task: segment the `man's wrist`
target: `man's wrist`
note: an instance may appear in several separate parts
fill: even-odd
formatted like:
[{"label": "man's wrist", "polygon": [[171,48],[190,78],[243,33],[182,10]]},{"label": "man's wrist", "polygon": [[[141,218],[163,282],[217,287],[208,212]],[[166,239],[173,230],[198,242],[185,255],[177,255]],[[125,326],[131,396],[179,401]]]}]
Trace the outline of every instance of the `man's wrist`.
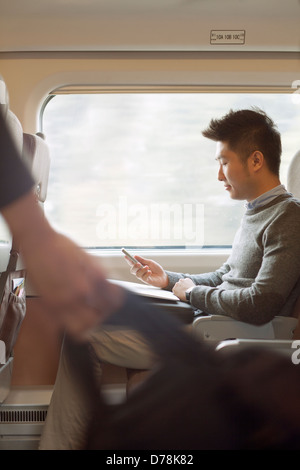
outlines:
[{"label": "man's wrist", "polygon": [[185,295],[186,301],[190,303],[190,296],[192,291],[195,286],[193,286],[189,288],[185,291]]}]

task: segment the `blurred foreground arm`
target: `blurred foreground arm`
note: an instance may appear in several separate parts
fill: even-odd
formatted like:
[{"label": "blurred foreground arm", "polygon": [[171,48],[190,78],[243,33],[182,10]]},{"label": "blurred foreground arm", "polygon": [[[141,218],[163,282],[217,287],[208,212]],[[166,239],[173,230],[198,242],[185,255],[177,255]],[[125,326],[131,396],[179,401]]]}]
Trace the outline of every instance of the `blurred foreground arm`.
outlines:
[{"label": "blurred foreground arm", "polygon": [[33,286],[42,298],[48,311],[61,326],[74,336],[79,336],[86,331],[101,321],[121,305],[123,297],[123,291],[116,286],[112,285],[106,280],[104,272],[95,260],[69,239],[53,230],[36,201],[32,191],[1,209],[2,213],[20,247],[20,251]]}]

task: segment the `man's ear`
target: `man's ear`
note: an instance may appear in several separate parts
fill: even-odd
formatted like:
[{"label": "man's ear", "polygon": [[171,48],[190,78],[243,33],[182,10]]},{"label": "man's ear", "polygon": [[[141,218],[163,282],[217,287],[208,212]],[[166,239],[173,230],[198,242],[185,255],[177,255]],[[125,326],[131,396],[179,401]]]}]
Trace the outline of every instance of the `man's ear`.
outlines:
[{"label": "man's ear", "polygon": [[257,171],[261,169],[264,163],[264,155],[259,151],[255,151],[251,154],[250,159],[250,163],[254,171]]}]

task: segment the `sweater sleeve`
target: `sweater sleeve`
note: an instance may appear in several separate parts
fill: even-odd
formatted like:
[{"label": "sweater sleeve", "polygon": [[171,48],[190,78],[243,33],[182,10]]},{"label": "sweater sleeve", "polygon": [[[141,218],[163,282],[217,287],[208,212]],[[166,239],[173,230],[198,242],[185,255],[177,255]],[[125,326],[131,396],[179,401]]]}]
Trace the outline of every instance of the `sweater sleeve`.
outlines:
[{"label": "sweater sleeve", "polygon": [[228,264],[224,263],[222,267],[216,271],[202,274],[197,274],[193,275],[189,274],[170,272],[172,271],[166,271],[169,279],[169,283],[166,289],[168,290],[172,290],[175,284],[182,278],[189,278],[197,285],[207,286],[211,286],[215,287],[221,284],[223,275],[227,273],[230,269]]},{"label": "sweater sleeve", "polygon": [[31,190],[34,184],[34,181],[29,171],[25,165],[21,160],[20,156],[17,151],[5,123],[5,119],[0,111],[0,210],[4,207],[25,194]]}]

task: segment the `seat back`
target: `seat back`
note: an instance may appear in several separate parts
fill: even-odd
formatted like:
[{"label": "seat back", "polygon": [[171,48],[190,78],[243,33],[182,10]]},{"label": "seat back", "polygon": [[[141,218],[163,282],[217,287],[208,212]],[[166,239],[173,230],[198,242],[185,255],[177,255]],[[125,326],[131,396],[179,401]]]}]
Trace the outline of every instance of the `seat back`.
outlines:
[{"label": "seat back", "polygon": [[[25,300],[19,299],[15,301],[15,297],[11,297],[10,305],[6,307],[9,296],[10,296],[9,289],[5,287],[3,298],[0,299],[1,304],[0,308],[1,314],[1,335],[0,348],[1,352],[0,363],[0,404],[4,401],[8,394],[10,389],[13,365],[13,356],[8,353],[7,342],[13,341],[17,334],[19,326],[25,314]],[[0,98],[1,112],[4,112],[6,117],[6,124],[16,147],[21,156],[23,145],[23,130],[20,122],[13,112],[8,107],[8,96],[4,82],[0,78]],[[10,257],[11,244],[12,240],[11,236],[5,225],[1,220],[1,233],[5,234],[4,239],[9,243],[5,243],[1,246],[0,257],[0,274],[6,271]],[[9,277],[6,281],[4,276],[1,279],[1,285],[5,286],[10,282]],[[11,321],[13,325],[13,328],[8,327]],[[7,337],[7,341],[2,340]]]},{"label": "seat back", "polygon": [[[288,191],[292,193],[295,197],[300,199],[300,149],[294,156],[289,166],[287,176],[287,187]],[[300,292],[297,300],[293,310],[293,316],[298,318],[298,324],[294,332],[294,339],[300,339]]]},{"label": "seat back", "polygon": [[[6,122],[7,128],[14,142],[16,148],[20,154],[22,153],[23,143],[23,130],[20,122],[16,116],[9,108],[6,112]],[[11,245],[12,238],[10,233],[5,223],[1,216],[0,221],[0,239],[7,243],[1,244],[0,253],[0,273],[5,271],[9,260]],[[6,96],[0,96],[0,100]],[[0,82],[1,85],[1,79]]]},{"label": "seat back", "polygon": [[16,147],[16,148],[21,156],[22,153],[23,145],[23,131],[22,126],[19,120],[15,114],[9,109],[8,109],[6,117],[6,122],[8,130],[10,133]]},{"label": "seat back", "polygon": [[41,135],[37,135],[25,133],[23,135],[23,154],[24,158],[28,161],[34,177],[36,182],[36,192],[38,199],[41,203],[45,202],[47,194],[48,181],[50,165],[50,158],[49,149],[44,139]]},{"label": "seat back", "polygon": [[295,155],[292,160],[289,166],[287,176],[287,187],[288,191],[292,193],[294,196],[300,199],[300,149]]},{"label": "seat back", "polygon": [[[10,258],[10,244],[5,244],[5,250],[0,249],[0,272],[5,274],[0,278],[4,288],[3,300],[0,306],[1,310],[0,339],[0,403],[4,401],[10,390],[13,365],[13,356],[10,351],[15,343],[21,323],[24,317],[26,308],[26,300],[24,292],[17,298],[11,291],[11,283],[10,279],[16,277],[25,279],[25,272],[22,265],[18,262],[17,267],[10,272],[8,278],[6,269]],[[22,125],[18,119],[8,107],[8,96],[6,90],[5,84],[0,76],[0,96],[1,112],[5,112],[7,127],[19,153],[27,163],[32,172],[34,178],[36,182],[36,191],[38,202],[42,205],[46,198],[50,163],[49,151],[46,142],[41,136],[23,133]],[[13,294],[13,301],[7,300],[12,298]]]},{"label": "seat back", "polygon": [[6,113],[8,109],[9,103],[9,99],[6,85],[3,78],[2,78],[0,74],[0,112]]}]

